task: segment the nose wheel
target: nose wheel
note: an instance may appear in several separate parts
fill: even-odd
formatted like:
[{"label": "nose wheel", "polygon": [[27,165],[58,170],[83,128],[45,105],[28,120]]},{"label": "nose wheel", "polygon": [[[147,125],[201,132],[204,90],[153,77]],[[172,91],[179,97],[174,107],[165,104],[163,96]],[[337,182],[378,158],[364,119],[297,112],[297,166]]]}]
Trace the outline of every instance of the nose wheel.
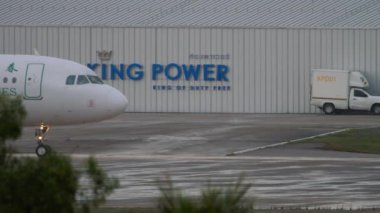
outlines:
[{"label": "nose wheel", "polygon": [[49,152],[50,152],[50,148],[49,146],[44,144],[44,143],[46,140],[45,138],[48,131],[49,131],[49,127],[43,124],[41,124],[40,127],[35,130],[35,138],[38,144],[38,145],[35,150],[37,156],[41,157],[45,155]]}]

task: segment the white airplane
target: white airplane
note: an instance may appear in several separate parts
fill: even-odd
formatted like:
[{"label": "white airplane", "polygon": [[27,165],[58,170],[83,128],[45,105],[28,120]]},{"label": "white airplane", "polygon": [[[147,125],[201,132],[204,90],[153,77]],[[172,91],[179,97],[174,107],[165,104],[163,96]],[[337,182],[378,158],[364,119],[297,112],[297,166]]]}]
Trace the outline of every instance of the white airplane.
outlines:
[{"label": "white airplane", "polygon": [[22,96],[24,106],[27,112],[27,116],[23,126],[37,126],[35,138],[38,144],[36,149],[36,153],[39,157],[45,154],[50,150],[48,146],[44,144],[46,134],[51,125],[60,125],[79,124],[99,121],[113,117],[121,113],[126,109],[128,101],[124,95],[116,89],[103,83],[101,79],[91,70],[85,66],[72,61],[50,57],[31,55],[0,55],[0,95],[13,96]]}]

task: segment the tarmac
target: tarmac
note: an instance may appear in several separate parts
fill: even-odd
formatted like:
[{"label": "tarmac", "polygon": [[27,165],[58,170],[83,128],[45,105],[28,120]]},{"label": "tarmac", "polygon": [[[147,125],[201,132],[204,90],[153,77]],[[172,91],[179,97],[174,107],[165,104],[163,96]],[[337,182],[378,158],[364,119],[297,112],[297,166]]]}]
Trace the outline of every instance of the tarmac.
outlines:
[{"label": "tarmac", "polygon": [[[250,114],[164,113],[125,113],[115,118],[97,123],[72,126],[53,126],[49,132],[47,144],[59,152],[72,155],[75,166],[80,169],[82,161],[90,155],[94,155],[100,164],[110,175],[118,178],[121,185],[108,199],[107,205],[121,207],[141,207],[154,206],[159,195],[157,181],[170,176],[176,186],[182,189],[185,194],[196,195],[209,183],[222,186],[229,185],[235,181],[243,174],[247,183],[251,183],[252,187],[248,192],[248,196],[253,198],[257,208],[291,207],[355,209],[362,208],[380,208],[380,155],[375,155],[329,151],[322,149],[322,145],[314,143],[287,144],[288,141],[353,128],[380,127],[380,117],[371,115],[335,115],[329,116],[321,114]],[[36,146],[34,139],[34,128],[24,128],[23,136],[18,140],[10,143],[21,153],[33,154]]]}]

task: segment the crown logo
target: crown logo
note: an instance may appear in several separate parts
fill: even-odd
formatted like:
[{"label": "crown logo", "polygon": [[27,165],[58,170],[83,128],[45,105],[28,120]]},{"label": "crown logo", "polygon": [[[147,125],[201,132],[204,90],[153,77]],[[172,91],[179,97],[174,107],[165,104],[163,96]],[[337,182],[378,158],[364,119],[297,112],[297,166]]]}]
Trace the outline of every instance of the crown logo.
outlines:
[{"label": "crown logo", "polygon": [[97,54],[100,60],[103,61],[107,61],[111,59],[112,55],[112,50],[110,51],[103,50],[101,51],[97,51]]}]

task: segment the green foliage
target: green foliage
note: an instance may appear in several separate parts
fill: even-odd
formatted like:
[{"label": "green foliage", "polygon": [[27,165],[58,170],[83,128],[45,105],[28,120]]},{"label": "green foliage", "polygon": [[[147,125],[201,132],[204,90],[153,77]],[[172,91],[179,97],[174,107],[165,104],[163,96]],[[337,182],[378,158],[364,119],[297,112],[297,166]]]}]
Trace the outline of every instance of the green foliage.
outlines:
[{"label": "green foliage", "polygon": [[78,186],[77,181],[78,176],[72,166],[70,159],[64,156],[52,153],[42,158],[24,158],[8,157],[4,164],[0,166],[0,212],[54,212],[58,209],[62,212],[74,212],[75,197]]},{"label": "green foliage", "polygon": [[159,184],[159,189],[161,193],[161,197],[159,199],[159,210],[163,213],[228,213],[232,212],[237,213],[250,213],[254,211],[252,202],[244,198],[244,197],[252,185],[244,183],[244,179],[242,175],[236,182],[235,184],[229,187],[222,188],[218,187],[213,187],[210,182],[206,189],[202,191],[200,198],[192,198],[188,196],[184,196],[180,190],[174,187],[172,181],[168,178],[163,183],[165,184]]},{"label": "green foliage", "polygon": [[161,193],[161,197],[159,199],[159,206],[160,212],[167,213],[193,213],[197,212],[197,210],[194,201],[189,197],[183,196],[180,190],[174,187],[174,186],[172,182],[168,176],[165,181],[160,184],[158,186]]},{"label": "green foliage", "polygon": [[101,204],[105,202],[107,196],[111,194],[119,185],[119,183],[117,179],[109,177],[98,165],[96,160],[94,157],[90,157],[85,163],[85,171],[84,176],[87,180],[87,184],[84,184],[81,188],[79,192],[79,199],[82,203],[81,206],[83,212],[89,212],[93,208],[97,208]]},{"label": "green foliage", "polygon": [[90,181],[90,185],[83,190],[78,184],[80,175],[73,167],[70,158],[56,153],[52,152],[45,156],[40,158],[15,157],[12,150],[5,146],[5,141],[9,139],[17,139],[21,134],[23,120],[26,115],[21,98],[11,98],[0,96],[0,201],[0,212],[9,212],[16,213],[21,212],[32,213],[57,212],[68,213],[73,212],[76,205],[76,196],[86,195],[86,201],[83,205],[84,212],[89,212],[91,207],[95,207],[104,202],[106,198],[118,185],[118,181],[108,177],[106,173],[99,167],[95,159],[92,157],[87,160],[85,165],[86,175]]},{"label": "green foliage", "polygon": [[17,139],[21,135],[22,129],[22,123],[26,115],[26,112],[23,106],[21,97],[12,98],[5,96],[0,96],[0,145],[3,146],[6,139]]},{"label": "green foliage", "polygon": [[58,212],[75,212],[77,194],[82,202],[81,205],[83,212],[89,212],[94,208],[105,202],[106,198],[118,185],[118,180],[108,177],[106,173],[99,167],[95,159],[92,157],[87,160],[85,164],[85,171],[82,175],[89,179],[88,185],[80,187],[78,184],[80,175],[73,167],[70,158],[52,152],[46,156],[39,158],[20,158],[9,156],[5,159],[4,163],[0,165],[0,212]]}]

